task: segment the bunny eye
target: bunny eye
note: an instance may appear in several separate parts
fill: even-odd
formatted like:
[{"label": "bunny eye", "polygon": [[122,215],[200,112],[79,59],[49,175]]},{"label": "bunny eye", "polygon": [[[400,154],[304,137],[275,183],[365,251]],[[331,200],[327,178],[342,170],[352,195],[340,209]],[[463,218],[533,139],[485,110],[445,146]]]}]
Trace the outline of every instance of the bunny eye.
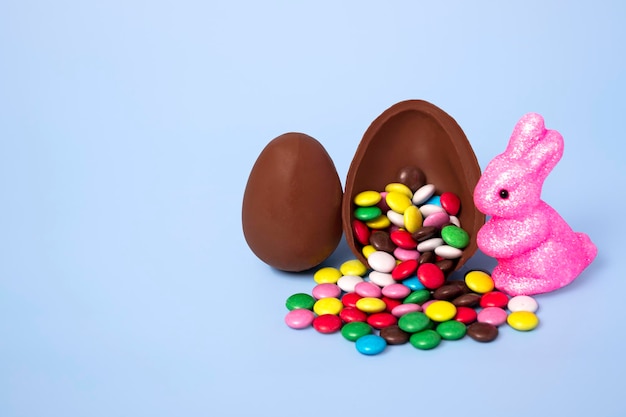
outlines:
[{"label": "bunny eye", "polygon": [[507,199],[509,197],[509,193],[508,190],[504,189],[501,189],[499,192],[499,194],[500,198],[505,199]]}]

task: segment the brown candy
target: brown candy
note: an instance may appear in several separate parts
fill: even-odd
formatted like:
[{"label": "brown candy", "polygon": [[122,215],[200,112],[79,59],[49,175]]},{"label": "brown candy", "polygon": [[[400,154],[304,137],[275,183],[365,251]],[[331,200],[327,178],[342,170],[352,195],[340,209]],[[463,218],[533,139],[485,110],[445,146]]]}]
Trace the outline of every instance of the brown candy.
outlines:
[{"label": "brown candy", "polygon": [[380,336],[390,345],[395,345],[404,344],[408,342],[410,337],[410,334],[404,331],[397,326],[399,325],[390,325],[392,326],[384,327],[380,332]]},{"label": "brown candy", "polygon": [[468,293],[457,297],[453,299],[452,303],[458,307],[464,306],[462,307],[473,307],[479,304],[481,297],[481,295],[474,293]]},{"label": "brown candy", "polygon": [[399,170],[397,178],[398,182],[402,183],[414,192],[420,188],[426,183],[426,179],[423,171],[415,166],[405,166]]},{"label": "brown candy", "polygon": [[371,233],[369,241],[371,245],[378,251],[384,251],[390,253],[392,253],[396,247],[396,246],[391,239],[389,233],[385,231],[380,230],[376,230]]},{"label": "brown candy", "polygon": [[354,207],[353,199],[358,193],[368,190],[384,190],[386,185],[397,180],[400,172],[406,167],[419,167],[423,172],[428,182],[435,185],[437,195],[447,191],[455,194],[460,198],[462,207],[459,217],[462,227],[470,236],[470,243],[464,250],[454,269],[459,269],[476,251],[476,234],[485,221],[485,216],[476,209],[473,200],[473,191],[481,173],[476,157],[464,133],[455,120],[442,110],[430,103],[420,100],[409,100],[395,104],[381,114],[366,131],[356,151],[347,175],[342,209],[343,225],[347,244],[358,259],[367,264],[361,250],[362,246],[355,238],[352,226]]},{"label": "brown candy", "polygon": [[481,322],[474,322],[467,327],[467,335],[473,339],[479,342],[490,342],[496,339],[499,333],[498,329],[495,325],[487,323]]},{"label": "brown candy", "polygon": [[433,292],[433,299],[444,300],[448,301],[455,299],[460,296],[464,294],[464,290],[461,286],[453,284],[447,284],[440,287]]},{"label": "brown candy", "polygon": [[420,228],[411,235],[413,239],[417,242],[421,242],[428,239],[438,236],[441,230],[434,226],[426,226]]},{"label": "brown candy", "polygon": [[434,263],[436,260],[436,256],[434,252],[432,251],[427,251],[429,252],[424,252],[420,254],[420,256],[418,260],[418,264],[420,265],[424,263]]},{"label": "brown candy", "polygon": [[456,265],[456,261],[451,259],[445,259],[434,263],[446,274],[454,270],[454,269]]}]

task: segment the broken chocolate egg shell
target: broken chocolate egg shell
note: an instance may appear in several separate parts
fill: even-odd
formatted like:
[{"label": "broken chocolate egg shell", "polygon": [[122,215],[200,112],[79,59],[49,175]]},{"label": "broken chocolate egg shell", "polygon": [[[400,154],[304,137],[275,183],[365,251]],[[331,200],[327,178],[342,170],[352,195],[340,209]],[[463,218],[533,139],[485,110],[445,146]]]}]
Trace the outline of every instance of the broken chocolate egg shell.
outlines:
[{"label": "broken chocolate egg shell", "polygon": [[462,228],[470,235],[470,242],[456,263],[455,270],[459,269],[477,250],[476,237],[478,231],[485,221],[485,216],[476,209],[473,200],[473,191],[481,173],[479,164],[471,146],[461,128],[451,116],[433,104],[422,100],[408,100],[396,104],[385,111],[372,123],[365,133],[358,147],[347,174],[342,209],[343,226],[347,244],[358,259],[367,265],[367,261],[362,252],[362,245],[356,240],[352,227],[355,206],[353,200],[358,193],[369,190],[383,191],[388,183],[397,182],[399,173],[404,167],[416,166],[424,172],[426,182],[435,185],[437,196],[447,191],[455,193],[461,199],[461,208],[458,215]]},{"label": "broken chocolate egg shell", "polygon": [[342,236],[341,204],[343,195],[341,182],[333,162],[324,147],[315,139],[305,134],[293,132],[281,135],[269,142],[258,157],[250,173],[244,194],[242,208],[242,227],[247,244],[256,256],[268,265],[283,271],[298,272],[313,268],[325,260],[337,247]]}]

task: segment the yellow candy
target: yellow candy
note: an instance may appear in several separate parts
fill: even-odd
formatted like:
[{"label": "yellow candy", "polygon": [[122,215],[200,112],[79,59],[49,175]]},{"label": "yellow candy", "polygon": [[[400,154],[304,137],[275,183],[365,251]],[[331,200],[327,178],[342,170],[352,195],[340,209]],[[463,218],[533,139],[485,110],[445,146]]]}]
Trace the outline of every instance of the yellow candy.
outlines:
[{"label": "yellow candy", "polygon": [[404,212],[404,224],[405,228],[408,232],[413,233],[420,229],[423,223],[423,217],[421,211],[414,205],[410,205]]},{"label": "yellow candy", "polygon": [[371,297],[363,297],[356,302],[356,308],[366,313],[376,313],[384,311],[386,308],[386,304],[382,299]]},{"label": "yellow candy", "polygon": [[519,331],[528,331],[532,330],[537,327],[539,323],[539,319],[534,313],[527,311],[517,311],[509,314],[507,318],[507,323],[513,328]]},{"label": "yellow candy", "polygon": [[398,183],[390,183],[386,185],[385,190],[387,192],[398,192],[404,194],[410,199],[413,197],[413,193],[410,188],[405,185],[406,184]]},{"label": "yellow candy", "polygon": [[391,191],[386,196],[386,202],[389,207],[394,211],[398,213],[403,214],[406,209],[412,205],[411,199],[405,194],[399,192]]},{"label": "yellow candy", "polygon": [[494,288],[494,284],[493,280],[490,275],[482,271],[476,271],[469,271],[465,276],[465,282],[468,287],[473,291],[480,294],[483,294],[493,290]]},{"label": "yellow candy", "polygon": [[313,310],[317,315],[330,314],[336,315],[340,313],[343,308],[343,304],[340,300],[336,298],[329,297],[327,298],[322,298],[316,301],[313,307]]},{"label": "yellow candy", "polygon": [[375,219],[370,221],[367,221],[366,224],[369,228],[374,229],[384,229],[390,226],[391,224],[390,220],[385,214],[381,215]]},{"label": "yellow candy", "polygon": [[357,259],[353,259],[355,260],[350,260],[345,262],[340,266],[340,270],[341,274],[346,275],[352,275],[363,276],[367,271],[367,267],[361,262]]},{"label": "yellow candy", "polygon": [[315,282],[319,284],[326,283],[331,283],[335,284],[343,274],[336,268],[330,267],[325,267],[320,269],[315,272],[313,278]]},{"label": "yellow candy", "polygon": [[367,245],[362,248],[362,252],[363,256],[367,259],[371,253],[375,252],[376,250],[376,248],[372,245]]},{"label": "yellow candy", "polygon": [[438,322],[442,322],[450,320],[456,315],[457,310],[454,304],[448,301],[440,300],[433,302],[428,306],[424,312],[428,318],[434,321]]},{"label": "yellow candy", "polygon": [[379,192],[375,191],[363,191],[355,196],[353,200],[355,204],[359,206],[366,207],[372,206],[376,204],[381,201],[382,197]]}]

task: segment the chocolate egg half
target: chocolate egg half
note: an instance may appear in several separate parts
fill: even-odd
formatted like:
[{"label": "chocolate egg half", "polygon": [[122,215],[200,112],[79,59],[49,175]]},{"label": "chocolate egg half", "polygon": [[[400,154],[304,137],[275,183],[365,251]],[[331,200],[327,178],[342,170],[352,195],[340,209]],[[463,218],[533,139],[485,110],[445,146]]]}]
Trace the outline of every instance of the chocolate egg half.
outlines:
[{"label": "chocolate egg half", "polygon": [[388,183],[398,182],[399,173],[404,167],[411,166],[417,167],[424,172],[426,182],[436,185],[436,194],[447,192],[454,192],[461,199],[461,209],[458,216],[462,227],[470,235],[470,242],[457,262],[455,268],[459,268],[477,251],[476,234],[485,221],[485,216],[477,210],[473,202],[473,191],[481,173],[477,159],[463,131],[453,118],[441,109],[428,102],[420,100],[408,100],[396,104],[385,111],[372,123],[363,136],[348,171],[342,207],[343,226],[348,246],[359,260],[368,263],[362,253],[362,245],[357,241],[352,228],[355,207],[353,201],[358,193],[369,190],[383,191]]},{"label": "chocolate egg half", "polygon": [[244,235],[248,245],[257,257],[267,264],[281,270],[294,272],[307,270],[320,264],[335,250],[342,236],[341,206],[342,202],[342,186],[333,162],[323,146],[316,139],[301,133],[286,133],[270,141],[260,154],[251,171],[244,193],[242,208],[242,223]]}]

